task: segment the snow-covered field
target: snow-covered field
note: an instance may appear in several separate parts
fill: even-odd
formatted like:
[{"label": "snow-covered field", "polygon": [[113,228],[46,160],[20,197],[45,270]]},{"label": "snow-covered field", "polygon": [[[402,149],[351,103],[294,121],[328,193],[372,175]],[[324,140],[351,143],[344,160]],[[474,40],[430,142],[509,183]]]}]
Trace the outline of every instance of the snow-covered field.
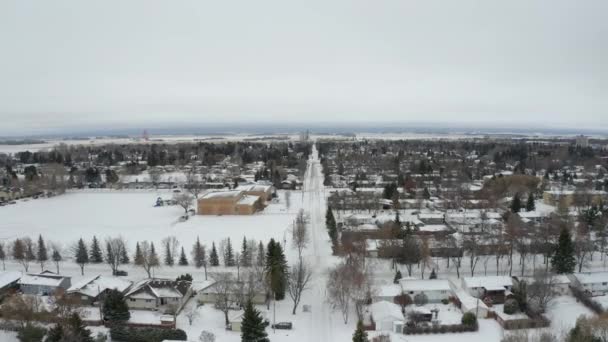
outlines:
[{"label": "snow-covered field", "polygon": [[198,236],[209,247],[213,241],[217,244],[223,239],[230,237],[235,246],[239,246],[244,236],[250,239],[267,241],[272,237],[282,242],[287,234],[295,215],[301,206],[301,192],[292,192],[290,200],[291,206],[289,210],[285,207],[284,192],[279,193],[280,201],[269,205],[264,212],[249,216],[209,216],[195,215],[185,222],[177,221],[184,212],[182,208],[177,206],[154,207],[157,197],[171,198],[171,192],[149,192],[111,191],[109,192],[74,192],[48,199],[32,200],[0,208],[0,216],[2,220],[0,227],[0,240],[12,240],[16,238],[29,236],[34,240],[40,233],[44,238],[67,247],[82,237],[89,243],[94,235],[102,241],[107,237],[122,236],[127,240],[133,252],[136,241],[149,240],[157,244],[167,236],[175,235],[188,251]]}]

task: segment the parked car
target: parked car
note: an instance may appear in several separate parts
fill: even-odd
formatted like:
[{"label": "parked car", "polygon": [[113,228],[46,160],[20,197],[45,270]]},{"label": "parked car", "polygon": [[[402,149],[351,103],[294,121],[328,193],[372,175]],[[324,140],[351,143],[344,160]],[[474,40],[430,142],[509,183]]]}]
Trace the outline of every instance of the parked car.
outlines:
[{"label": "parked car", "polygon": [[292,329],[292,323],[290,322],[281,322],[274,324],[271,326],[273,329],[290,330]]}]

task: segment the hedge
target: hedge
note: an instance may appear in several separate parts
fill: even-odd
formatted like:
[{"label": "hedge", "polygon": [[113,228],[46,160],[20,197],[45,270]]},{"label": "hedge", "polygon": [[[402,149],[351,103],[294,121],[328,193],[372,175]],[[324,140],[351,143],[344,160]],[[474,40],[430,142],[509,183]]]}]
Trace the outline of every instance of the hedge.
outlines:
[{"label": "hedge", "polygon": [[586,293],[575,287],[571,287],[572,294],[576,298],[583,304],[594,312],[599,315],[603,314],[605,311],[601,304],[591,299],[591,297],[586,294]]},{"label": "hedge", "polygon": [[165,340],[178,340],[187,341],[187,335],[183,330],[179,329],[146,328],[134,328],[126,327],[123,325],[113,325],[110,330],[110,335],[113,341],[130,342],[161,342]]},{"label": "hedge", "polygon": [[409,335],[420,334],[440,334],[451,333],[470,332],[474,332],[478,330],[478,325],[476,321],[474,325],[466,325],[462,324],[446,325],[424,326],[411,327],[405,326],[403,329],[403,334]]}]

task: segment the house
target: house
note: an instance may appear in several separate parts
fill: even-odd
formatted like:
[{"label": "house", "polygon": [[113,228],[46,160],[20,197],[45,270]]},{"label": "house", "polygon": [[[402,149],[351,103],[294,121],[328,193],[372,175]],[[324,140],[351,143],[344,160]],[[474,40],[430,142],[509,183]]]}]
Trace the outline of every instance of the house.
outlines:
[{"label": "house", "polygon": [[18,282],[20,290],[25,294],[36,295],[52,295],[58,292],[67,290],[71,284],[71,278],[69,277],[58,275],[49,271],[44,271],[37,274],[27,274],[22,276]]},{"label": "house", "polygon": [[110,277],[97,275],[97,276],[92,277],[73,285],[68,289],[66,293],[69,297],[74,299],[81,304],[86,305],[90,305],[103,299],[110,290],[117,290],[123,293],[132,285],[132,282],[118,277]]},{"label": "house", "polygon": [[608,294],[608,272],[599,272],[595,273],[576,273],[567,275],[571,282],[571,286],[580,290],[592,296],[600,296]]},{"label": "house", "polygon": [[168,312],[175,312],[179,311],[185,302],[191,295],[191,283],[187,281],[176,281],[171,279],[157,278],[145,279],[134,284],[125,295],[128,304],[131,309],[158,310]]},{"label": "house", "polygon": [[445,223],[445,215],[442,213],[419,213],[418,215],[418,219],[426,225],[440,225]]},{"label": "house", "polygon": [[197,213],[200,215],[250,215],[258,211],[263,209],[264,205],[260,196],[246,194],[244,191],[234,190],[229,191],[222,191],[210,192],[202,196],[198,201],[198,209]]},{"label": "house", "polygon": [[391,302],[385,301],[381,301],[371,304],[368,308],[367,315],[370,319],[375,325],[375,330],[380,331],[392,331],[394,328],[394,323],[404,321],[404,317],[400,306]]},{"label": "house", "polygon": [[[216,303],[218,296],[218,287],[220,284],[216,282],[210,282],[209,285],[204,288],[200,289],[196,292],[196,298],[198,302],[208,304]],[[240,293],[249,291],[249,289],[241,291],[243,288],[248,286],[247,282],[239,281],[241,282],[233,281],[228,285],[231,288],[229,298],[230,301],[235,303],[235,306],[240,306],[246,304],[238,301],[242,301]],[[266,292],[262,283],[257,283],[253,285],[251,299],[252,303],[255,305],[265,304],[267,300]]]},{"label": "house", "polygon": [[[551,275],[551,279],[547,279],[542,282],[543,283],[550,286],[555,294],[556,295],[567,295],[570,291],[570,287],[571,281],[568,275],[562,274],[554,274],[556,275]],[[533,286],[535,279],[532,277],[528,277],[522,278],[514,276],[513,279],[513,288],[517,290],[521,282],[521,281],[525,281],[528,287]]]},{"label": "house", "polygon": [[429,303],[438,303],[444,300],[448,300],[452,295],[452,290],[449,281],[444,279],[425,279],[421,280],[407,279],[402,279],[400,282],[403,293],[409,295],[413,301],[416,295],[425,295]]},{"label": "house", "polygon": [[395,302],[395,297],[402,295],[402,287],[398,284],[388,284],[384,285],[378,286],[372,295],[372,301],[373,303],[382,301]]},{"label": "house", "polygon": [[513,281],[511,277],[507,276],[478,276],[476,277],[466,277],[462,279],[462,286],[471,296],[485,300],[489,300],[494,304],[503,304],[507,295],[510,294],[513,286]]},{"label": "house", "polygon": [[18,282],[22,275],[21,272],[11,271],[0,272],[0,296],[4,294],[11,289],[17,289]]},{"label": "house", "polygon": [[461,310],[463,314],[469,312],[475,314],[477,318],[486,318],[490,310],[486,304],[480,299],[472,296],[464,290],[455,288],[454,292],[456,299],[456,304]]}]

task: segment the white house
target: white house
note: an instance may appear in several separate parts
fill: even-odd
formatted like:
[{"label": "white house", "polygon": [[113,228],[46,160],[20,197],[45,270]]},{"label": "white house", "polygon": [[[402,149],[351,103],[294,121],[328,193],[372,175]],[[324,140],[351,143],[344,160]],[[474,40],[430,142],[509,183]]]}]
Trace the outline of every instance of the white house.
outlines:
[{"label": "white house", "polygon": [[438,303],[445,299],[449,299],[452,294],[452,290],[449,281],[444,279],[425,279],[421,280],[403,279],[400,282],[403,293],[409,295],[413,301],[414,297],[419,294],[424,294],[427,298],[429,303]]},{"label": "white house", "polygon": [[491,299],[493,303],[497,304],[504,303],[506,295],[510,293],[513,287],[513,281],[511,277],[507,276],[478,276],[476,277],[464,277],[462,280],[462,286],[471,296],[482,299],[487,298]]},{"label": "white house", "polygon": [[400,306],[396,304],[386,301],[381,301],[376,303],[371,304],[368,309],[368,314],[375,324],[376,330],[383,331],[392,331],[394,328],[394,323],[404,321],[404,317]]},{"label": "white house", "polygon": [[191,294],[191,283],[187,281],[176,281],[172,279],[153,278],[151,279],[145,279],[133,285],[129,291],[125,295],[129,307],[133,309],[142,309],[168,311],[178,311]]},{"label": "white house", "polygon": [[398,284],[388,284],[384,285],[377,286],[372,296],[372,302],[386,301],[390,302],[394,302],[394,298],[402,294],[402,287]]},{"label": "white house", "polygon": [[599,272],[595,273],[576,273],[568,275],[572,286],[577,288],[593,296],[600,296],[604,295],[608,293],[608,272]]}]

